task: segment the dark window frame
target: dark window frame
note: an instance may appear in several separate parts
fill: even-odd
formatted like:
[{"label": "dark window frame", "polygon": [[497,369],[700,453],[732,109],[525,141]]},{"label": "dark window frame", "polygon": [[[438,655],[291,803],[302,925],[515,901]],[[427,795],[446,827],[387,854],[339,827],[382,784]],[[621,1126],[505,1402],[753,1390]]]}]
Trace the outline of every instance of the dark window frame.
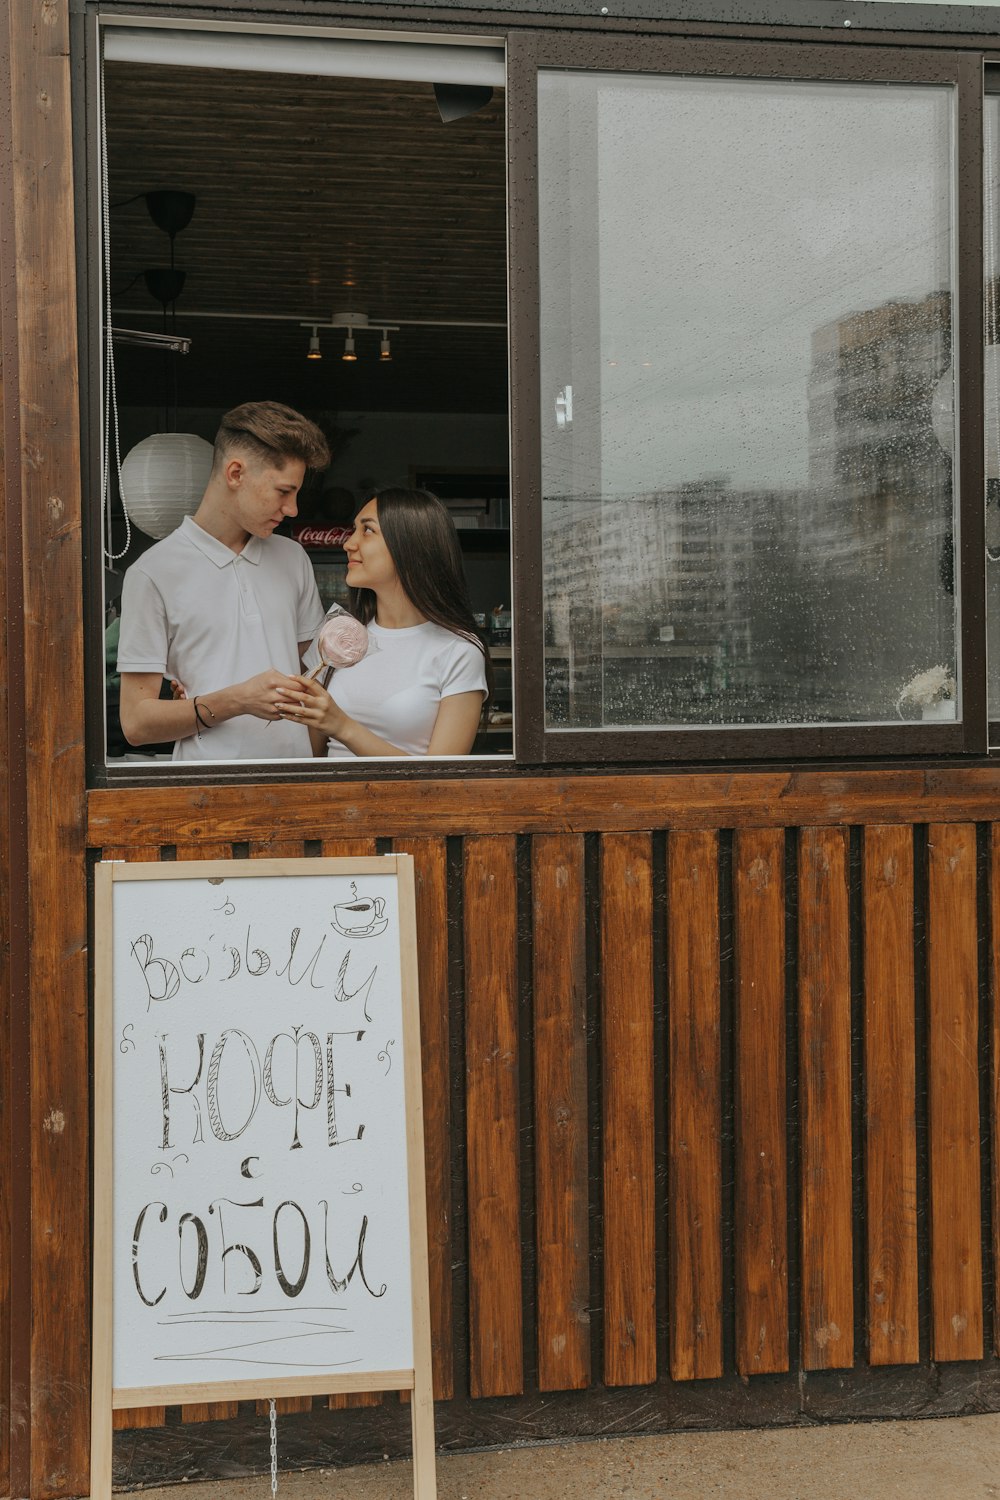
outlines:
[{"label": "dark window frame", "polygon": [[[557,766],[627,771],[637,763],[666,767],[728,760],[741,763],[853,762],[984,759],[988,753],[986,711],[982,381],[982,268],[983,64],[992,60],[979,39],[853,35],[828,41],[768,28],[749,38],[716,23],[678,37],[679,23],[642,21],[643,31],[598,30],[591,15],[546,17],[543,31],[522,13],[480,12],[441,22],[414,18],[394,6],[373,5],[360,22],[366,30],[415,35],[427,31],[493,37],[506,43],[508,59],[509,336],[515,695],[515,753],[510,760],[368,762],[347,766],[321,761],[309,763],[106,766],[103,736],[103,644],[99,609],[103,563],[97,432],[93,424],[99,380],[99,303],[94,272],[98,205],[92,182],[99,17],[93,12],[73,18],[79,45],[74,62],[81,283],[80,315],[85,482],[91,494],[86,538],[88,785],[162,787],[190,783],[416,779],[509,778]],[[960,408],[959,453],[961,614],[959,622],[964,718],[959,724],[780,728],[546,731],[542,717],[539,339],[538,310],[538,206],[533,194],[537,156],[537,69],[541,67],[835,80],[953,84],[956,89],[956,246]],[[356,29],[360,20],[320,6],[306,19],[315,28]],[[234,10],[225,17],[231,25],[266,17]],[[266,16],[278,29],[306,17]],[[129,13],[151,14],[140,2]],[[157,5],[156,20],[169,21]]]},{"label": "dark window frame", "polygon": [[[984,60],[984,77],[983,88],[984,98],[991,96],[995,97],[1000,95],[1000,61],[986,56]],[[988,742],[991,756],[995,758],[1000,756],[1000,720],[988,720]],[[987,627],[986,609],[984,605],[984,633]],[[987,683],[987,708],[988,710],[989,689]],[[984,286],[985,284],[985,248],[984,250]],[[984,534],[985,532],[985,513],[984,515]]]},{"label": "dark window frame", "polygon": [[949,84],[956,90],[955,208],[959,429],[957,433],[960,607],[958,622],[963,720],[953,724],[758,726],[741,728],[547,729],[544,721],[540,391],[537,352],[540,318],[537,204],[528,206],[511,193],[511,264],[521,268],[511,316],[512,369],[522,408],[514,445],[512,493],[518,497],[518,532],[514,551],[515,613],[518,629],[515,717],[519,758],[538,763],[665,762],[981,754],[987,753],[982,394],[982,218],[983,122],[981,60],[962,52],[926,52],[884,48],[846,49],[835,43],[678,41],[649,37],[582,37],[542,32],[513,36],[508,45],[508,109],[519,125],[511,134],[511,182],[536,182],[538,139],[537,74],[542,69],[824,81]]}]

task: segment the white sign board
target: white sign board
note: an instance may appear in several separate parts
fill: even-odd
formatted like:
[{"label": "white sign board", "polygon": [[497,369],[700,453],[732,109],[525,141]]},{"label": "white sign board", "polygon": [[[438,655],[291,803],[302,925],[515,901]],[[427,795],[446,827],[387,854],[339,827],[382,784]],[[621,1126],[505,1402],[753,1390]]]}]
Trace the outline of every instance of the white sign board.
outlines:
[{"label": "white sign board", "polygon": [[103,865],[98,868],[97,935],[98,964],[95,1279],[95,1442],[110,1408],[345,1390],[420,1388],[430,1373],[412,861],[389,858]]}]

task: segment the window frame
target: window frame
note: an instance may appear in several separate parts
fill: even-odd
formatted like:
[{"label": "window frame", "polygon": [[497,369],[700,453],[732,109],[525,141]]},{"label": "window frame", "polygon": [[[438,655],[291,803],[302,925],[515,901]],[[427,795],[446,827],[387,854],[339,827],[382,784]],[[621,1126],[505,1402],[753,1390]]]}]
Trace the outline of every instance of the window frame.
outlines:
[{"label": "window frame", "polygon": [[[103,306],[100,279],[100,86],[104,25],[142,26],[155,30],[189,29],[195,35],[206,26],[171,5],[153,8],[140,2],[124,10],[94,10],[74,18],[72,86],[74,131],[73,147],[77,234],[78,327],[80,356],[81,468],[84,498],[83,561],[85,758],[88,788],[143,787],[154,789],[184,784],[324,782],[509,775],[518,769],[517,751],[464,757],[432,759],[414,757],[336,761],[329,760],[172,762],[167,760],[109,763],[106,756],[106,714],[103,613],[104,593],[104,520],[101,501],[101,427]],[[476,15],[463,22],[401,18],[381,3],[363,18],[325,14],[257,17],[243,10],[217,15],[208,25],[208,30],[252,35],[377,37],[399,42],[443,36],[457,44],[487,41],[507,48],[509,25]],[[508,395],[508,443],[513,418]]]},{"label": "window frame", "polygon": [[[514,706],[513,756],[424,761],[216,763],[108,766],[104,751],[103,636],[100,626],[103,556],[99,477],[99,438],[94,422],[100,391],[100,303],[96,278],[98,200],[93,176],[101,17],[93,11],[74,19],[75,164],[78,196],[83,475],[91,497],[84,529],[88,786],[158,788],[189,783],[495,778],[511,779],[544,768],[627,770],[637,763],[668,768],[729,759],[740,764],[946,759],[987,757],[991,738],[1000,754],[1000,724],[987,724],[983,390],[983,66],[1000,60],[981,40],[963,49],[960,38],[932,39],[913,33],[875,42],[859,33],[832,42],[769,29],[736,39],[722,24],[700,27],[697,39],[654,21],[601,32],[587,16],[568,16],[536,31],[524,14],[472,12],[460,22],[412,18],[379,4],[364,18],[363,30],[397,37],[435,32],[497,39],[507,51],[509,336]],[[963,718],[960,723],[836,726],[673,727],[664,729],[548,730],[544,726],[543,675],[537,160],[537,73],[547,67],[640,73],[953,85],[956,91],[954,180],[959,420],[957,439],[960,544],[957,555],[961,607],[958,622]],[[358,31],[358,18],[327,14],[269,19],[276,31]],[[172,8],[154,15],[139,3],[128,16],[155,25],[185,24]],[[219,22],[225,29],[262,29],[259,20],[237,10]]]},{"label": "window frame", "polygon": [[[1000,96],[1000,58],[988,55],[983,58],[983,95],[984,105],[987,98]],[[987,725],[988,749],[991,756],[995,757],[1000,756],[1000,720],[989,719],[989,683],[987,679]],[[983,634],[987,633],[988,587],[985,591]],[[984,235],[983,262],[983,282],[985,288],[986,256]],[[984,478],[984,556],[985,554],[985,476]],[[984,130],[984,150],[983,175],[985,183],[985,127]],[[985,387],[983,392],[984,424],[985,430]],[[984,437],[984,477],[985,475],[985,435]],[[985,329],[985,307],[984,309],[984,331]],[[985,221],[985,200],[983,210]]]},{"label": "window frame", "polygon": [[[512,505],[517,517],[513,556],[515,621],[515,749],[518,762],[541,764],[668,762],[985,754],[987,750],[983,386],[983,90],[981,57],[963,52],[789,41],[680,40],[657,36],[601,36],[539,32],[508,37],[508,111],[517,128],[510,130],[511,222],[509,257],[517,279],[511,295],[512,454]],[[952,322],[958,354],[959,423],[956,435],[959,547],[957,551],[960,608],[957,623],[963,717],[961,723],[786,726],[548,729],[544,720],[543,572],[542,563],[539,216],[532,190],[538,179],[538,73],[548,70],[878,83],[947,84],[955,89],[953,185],[957,313]]]}]

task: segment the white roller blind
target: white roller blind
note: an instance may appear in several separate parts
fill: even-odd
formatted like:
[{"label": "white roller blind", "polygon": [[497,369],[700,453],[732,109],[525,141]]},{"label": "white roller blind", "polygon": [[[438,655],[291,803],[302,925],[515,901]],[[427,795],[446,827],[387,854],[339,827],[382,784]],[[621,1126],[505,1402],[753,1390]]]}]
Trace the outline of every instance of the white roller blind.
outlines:
[{"label": "white roller blind", "polygon": [[321,38],[110,25],[103,29],[105,59],[165,65],[322,76],[349,76],[406,81],[501,86],[505,85],[504,49],[496,46],[370,41],[332,37]]}]

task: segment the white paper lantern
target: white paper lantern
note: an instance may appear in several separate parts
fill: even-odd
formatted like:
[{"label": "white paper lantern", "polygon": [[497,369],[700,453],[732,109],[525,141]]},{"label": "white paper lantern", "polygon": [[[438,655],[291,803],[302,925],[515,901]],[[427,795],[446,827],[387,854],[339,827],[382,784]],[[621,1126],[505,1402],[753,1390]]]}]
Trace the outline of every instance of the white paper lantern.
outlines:
[{"label": "white paper lantern", "polygon": [[213,457],[213,446],[202,438],[191,433],[159,433],[144,439],[131,449],[122,463],[121,486],[124,506],[133,523],[147,535],[156,539],[164,538],[179,526],[183,518],[197,509],[209,479]]}]

